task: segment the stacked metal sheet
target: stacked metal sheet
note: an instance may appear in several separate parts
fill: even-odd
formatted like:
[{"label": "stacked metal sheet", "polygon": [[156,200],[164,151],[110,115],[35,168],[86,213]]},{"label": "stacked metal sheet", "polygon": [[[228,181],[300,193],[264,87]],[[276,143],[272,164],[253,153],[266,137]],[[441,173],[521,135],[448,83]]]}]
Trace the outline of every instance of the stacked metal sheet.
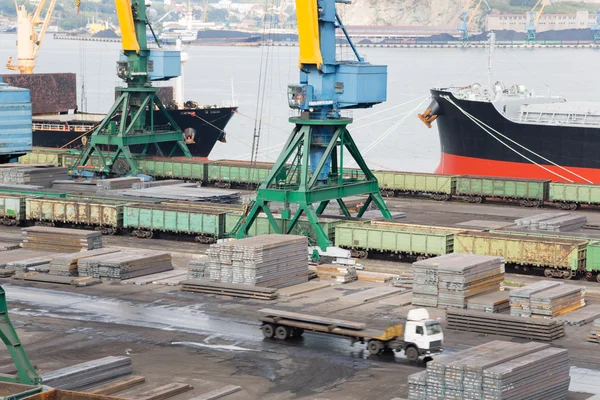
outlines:
[{"label": "stacked metal sheet", "polygon": [[166,186],[157,186],[141,189],[133,189],[112,191],[112,193],[121,195],[126,197],[149,198],[169,200],[183,200],[195,202],[207,202],[231,204],[239,202],[240,198],[240,193],[236,191],[220,189],[201,187],[193,183],[187,183],[185,184],[178,184]]},{"label": "stacked metal sheet", "polygon": [[539,229],[539,225],[541,221],[549,220],[555,218],[569,215],[569,212],[556,212],[552,213],[544,213],[518,219],[514,220],[515,224],[531,230],[535,230]]},{"label": "stacked metal sheet", "polygon": [[23,259],[7,263],[5,268],[9,270],[13,270],[17,272],[25,272],[32,271],[47,272],[49,269],[52,256],[50,255],[43,256]]},{"label": "stacked metal sheet", "polygon": [[495,313],[501,313],[510,309],[509,296],[509,291],[498,291],[492,293],[475,296],[467,300],[467,310]]},{"label": "stacked metal sheet", "polygon": [[308,241],[305,236],[285,235],[277,235],[273,234],[254,237],[211,245],[207,252],[209,259],[209,280],[215,282],[252,285],[276,288],[289,286],[308,281],[308,255],[307,251]]},{"label": "stacked metal sheet", "polygon": [[133,183],[132,188],[133,189],[141,189],[159,186],[166,186],[173,185],[182,184],[185,182],[182,180],[171,179],[167,180],[163,180],[144,182],[139,182]]},{"label": "stacked metal sheet", "polygon": [[595,343],[600,343],[600,319],[596,319],[595,321],[594,319],[593,327],[591,331],[589,336],[587,337],[587,341]]},{"label": "stacked metal sheet", "polygon": [[587,222],[587,216],[575,215],[570,214],[568,215],[561,216],[550,219],[544,220],[539,222],[538,229],[542,230],[555,231],[567,231],[582,228]]},{"label": "stacked metal sheet", "polygon": [[132,370],[132,365],[130,357],[118,356],[111,356],[87,362],[46,373],[41,375],[44,384],[54,388],[71,390],[90,386],[125,375],[131,374]]},{"label": "stacked metal sheet", "polygon": [[67,179],[67,175],[68,169],[60,167],[35,166],[10,164],[6,164],[0,167],[0,183],[4,184],[29,185],[43,186],[44,188],[48,188],[52,187],[52,182],[57,179]]},{"label": "stacked metal sheet", "polygon": [[4,242],[0,242],[0,252],[3,252],[18,249],[20,248],[20,244],[18,243],[12,243]]},{"label": "stacked metal sheet", "polygon": [[208,267],[209,261],[207,256],[203,256],[203,257],[197,260],[193,260],[189,262],[188,277],[189,280],[196,279],[203,279],[208,278]]},{"label": "stacked metal sheet", "polygon": [[26,249],[55,251],[62,252],[77,252],[102,248],[102,236],[100,232],[82,230],[46,227],[28,227],[22,229],[23,242],[22,247]]},{"label": "stacked metal sheet", "polygon": [[70,191],[89,194],[96,193],[97,189],[96,182],[94,181],[89,181],[85,180],[81,181],[69,180],[56,180],[52,182],[52,188],[56,190]]},{"label": "stacked metal sheet", "polygon": [[572,285],[561,285],[561,286],[549,289],[532,294],[530,298],[531,316],[545,318],[555,317],[578,309],[585,306],[585,288]]},{"label": "stacked metal sheet", "polygon": [[355,266],[350,266],[335,264],[320,264],[322,265],[310,266],[309,268],[317,272],[317,277],[322,280],[331,280],[335,282],[342,283],[346,283],[351,282],[357,280],[357,272]]},{"label": "stacked metal sheet", "polygon": [[120,249],[112,248],[102,248],[83,252],[54,255],[49,265],[49,273],[53,275],[66,276],[78,276],[78,261],[82,259],[101,255],[117,253],[121,251]]},{"label": "stacked metal sheet", "polygon": [[549,319],[535,318],[525,318],[504,314],[465,310],[447,310],[446,314],[447,328],[453,330],[482,333],[486,334],[510,336],[545,341],[551,341],[559,338],[565,336],[565,327],[564,323]]},{"label": "stacked metal sheet", "polygon": [[98,279],[117,280],[128,279],[160,272],[168,271],[174,269],[172,263],[170,253],[146,250],[131,250],[127,249],[116,253],[101,255],[78,260],[78,274],[83,277],[90,276]]},{"label": "stacked metal sheet", "polygon": [[510,314],[512,315],[526,317],[531,317],[530,297],[534,294],[549,289],[562,285],[562,282],[550,281],[539,281],[518,289],[512,290],[509,292],[510,304]]},{"label": "stacked metal sheet", "polygon": [[449,254],[417,262],[413,264],[414,281],[413,286],[413,305],[461,308],[465,308],[470,297],[499,291],[504,278],[504,261],[502,257],[484,256],[472,254],[452,253]]},{"label": "stacked metal sheet", "polygon": [[570,380],[568,351],[564,349],[554,349],[545,344],[533,343],[520,344],[500,341],[494,341],[483,345],[442,357],[428,363],[426,371],[411,375],[408,380],[410,400],[449,400],[460,399],[511,400],[530,399],[545,400],[566,399]]},{"label": "stacked metal sheet", "polygon": [[141,182],[142,180],[141,178],[129,177],[122,177],[120,178],[102,179],[96,181],[97,191],[100,193],[106,193],[112,190],[125,189],[131,189],[133,184]]}]

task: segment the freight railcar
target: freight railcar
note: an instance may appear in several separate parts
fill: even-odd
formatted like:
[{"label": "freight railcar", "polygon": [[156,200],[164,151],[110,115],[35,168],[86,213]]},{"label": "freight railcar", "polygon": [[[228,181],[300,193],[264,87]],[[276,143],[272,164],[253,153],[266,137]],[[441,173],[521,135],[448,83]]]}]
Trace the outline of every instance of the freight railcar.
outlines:
[{"label": "freight railcar", "polygon": [[9,226],[20,225],[26,220],[26,196],[23,195],[7,194],[0,193],[0,224]]},{"label": "freight railcar", "polygon": [[562,183],[554,182],[549,185],[549,191],[548,200],[559,208],[573,210],[577,209],[581,204],[596,205],[594,206],[600,205],[600,185],[569,183]]},{"label": "freight railcar", "polygon": [[456,176],[424,173],[389,171],[378,171],[373,172],[378,181],[380,189],[382,194],[388,196],[396,196],[399,194],[424,194],[429,195],[436,200],[449,200],[455,192],[456,188]]},{"label": "freight railcar", "polygon": [[466,198],[468,202],[479,203],[484,201],[488,198],[494,198],[506,201],[519,201],[521,205],[528,206],[541,206],[547,198],[547,196],[550,180],[527,180],[507,178],[474,176],[465,175],[457,177],[456,188],[455,194]]}]

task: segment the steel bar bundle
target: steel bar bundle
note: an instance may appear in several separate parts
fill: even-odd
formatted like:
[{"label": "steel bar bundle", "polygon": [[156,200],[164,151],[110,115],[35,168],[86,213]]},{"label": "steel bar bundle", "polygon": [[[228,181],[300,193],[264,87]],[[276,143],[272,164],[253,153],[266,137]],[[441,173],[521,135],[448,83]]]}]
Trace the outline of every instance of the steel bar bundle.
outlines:
[{"label": "steel bar bundle", "polygon": [[279,288],[307,282],[308,278],[308,255],[307,251],[308,241],[305,236],[271,234],[258,236],[211,245],[207,252],[209,259],[208,267],[209,273],[209,280],[213,282],[254,285],[268,287]]},{"label": "steel bar bundle", "polygon": [[11,164],[6,164],[8,165],[0,167],[0,183],[4,184],[27,185],[33,185],[42,186],[46,188],[52,187],[52,182],[57,179],[67,179],[67,175],[68,169],[61,167],[51,167],[45,166],[35,167]]},{"label": "steel bar bundle", "polygon": [[60,254],[53,256],[49,266],[49,273],[53,275],[66,276],[78,276],[78,261],[82,259],[102,255],[116,253],[121,251],[120,249],[112,248],[102,248],[78,253]]},{"label": "steel bar bundle", "polygon": [[346,283],[351,282],[357,280],[357,272],[355,267],[336,264],[320,264],[322,265],[310,266],[308,267],[312,270],[315,270],[319,279],[326,280],[332,280],[336,282],[342,283]]},{"label": "steel bar bundle", "polygon": [[543,281],[539,281],[518,289],[512,290],[509,292],[510,304],[510,314],[512,315],[526,317],[531,317],[531,305],[530,298],[533,294],[562,285],[562,282]]},{"label": "steel bar bundle", "polygon": [[55,251],[64,252],[77,252],[102,248],[102,237],[100,232],[82,230],[46,227],[34,227],[22,228],[23,243],[22,247],[26,249]]},{"label": "steel bar bundle", "polygon": [[539,400],[552,399],[550,400],[566,399],[570,380],[568,350],[551,348],[547,344],[533,343],[516,343],[500,341],[494,341],[450,355],[443,356],[428,363],[426,371],[410,375],[408,379],[410,400],[455,400],[472,399],[495,400],[519,400],[524,399]]},{"label": "steel bar bundle", "polygon": [[172,263],[170,253],[147,250],[131,250],[127,249],[116,253],[101,255],[78,260],[78,272],[81,277],[90,276],[98,279],[117,280],[128,279],[151,274],[168,271],[174,269]]},{"label": "steel bar bundle", "polygon": [[591,331],[589,336],[587,337],[587,341],[600,344],[600,319],[596,319],[593,324],[593,328]]},{"label": "steel bar bundle", "polygon": [[434,301],[431,297],[437,293],[436,303],[438,307],[466,308],[468,299],[475,296],[499,291],[501,284],[504,280],[504,261],[502,257],[484,256],[472,254],[453,253],[413,263],[414,282],[413,287],[413,305],[419,305],[432,306]]},{"label": "steel bar bundle", "polygon": [[208,257],[204,255],[201,259],[197,260],[193,260],[189,262],[188,277],[191,280],[208,278]]},{"label": "steel bar bundle", "polygon": [[509,296],[509,291],[498,291],[491,293],[472,297],[467,300],[467,310],[495,313],[501,313],[510,309]]},{"label": "steel bar bundle", "polygon": [[42,377],[44,384],[54,388],[71,390],[93,385],[112,379],[132,373],[132,366],[130,357],[118,356],[109,356],[103,358],[79,364],[43,374]]},{"label": "steel bar bundle", "polygon": [[249,298],[263,300],[273,300],[277,298],[278,294],[277,289],[256,286],[252,286],[245,284],[237,284],[213,282],[206,280],[186,280],[181,282],[181,290],[183,291],[199,293],[225,295],[235,297]]},{"label": "steel bar bundle", "polygon": [[585,306],[585,288],[573,285],[561,285],[561,286],[549,289],[532,294],[530,298],[531,316],[535,318],[546,318],[555,317],[576,310]]},{"label": "steel bar bundle", "polygon": [[447,322],[447,328],[455,330],[508,336],[525,338],[544,341],[551,341],[559,338],[565,335],[564,323],[553,320],[536,318],[524,318],[517,316],[466,310],[447,310],[446,314]]},{"label": "steel bar bundle", "polygon": [[412,289],[414,277],[412,272],[408,273],[403,273],[399,275],[398,275],[392,279],[392,284],[393,286],[406,288]]}]

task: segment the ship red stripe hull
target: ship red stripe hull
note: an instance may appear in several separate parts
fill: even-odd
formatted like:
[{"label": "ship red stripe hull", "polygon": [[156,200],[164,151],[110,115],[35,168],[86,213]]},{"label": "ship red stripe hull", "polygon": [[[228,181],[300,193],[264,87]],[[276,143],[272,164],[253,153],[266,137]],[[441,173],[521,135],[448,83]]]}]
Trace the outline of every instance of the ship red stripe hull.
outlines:
[{"label": "ship red stripe hull", "polygon": [[[536,179],[547,179],[559,182],[567,182],[588,183],[583,178],[585,178],[594,183],[600,183],[600,169],[573,167],[565,167],[570,173],[552,165],[543,165],[543,166],[559,175],[556,175],[534,164],[502,161],[452,155],[453,154],[442,153],[440,162],[435,172],[439,174],[458,175],[475,175],[517,178]],[[581,176],[582,178],[576,176],[574,174]]]}]

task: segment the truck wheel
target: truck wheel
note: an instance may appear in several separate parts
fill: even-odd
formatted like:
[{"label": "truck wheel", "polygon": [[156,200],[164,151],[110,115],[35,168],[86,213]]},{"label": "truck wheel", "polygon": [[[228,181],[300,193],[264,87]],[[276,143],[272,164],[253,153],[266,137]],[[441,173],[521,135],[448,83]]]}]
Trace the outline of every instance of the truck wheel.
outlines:
[{"label": "truck wheel", "polygon": [[384,347],[383,343],[378,340],[371,340],[367,343],[367,347],[369,354],[373,355],[377,355],[381,353],[384,349]]},{"label": "truck wheel", "polygon": [[285,326],[280,325],[276,327],[275,332],[275,338],[281,340],[286,340],[290,335],[290,329]]},{"label": "truck wheel", "polygon": [[267,323],[262,326],[261,329],[265,338],[271,338],[273,337],[275,333],[275,329],[273,325]]},{"label": "truck wheel", "polygon": [[406,358],[411,362],[415,362],[419,359],[419,355],[418,350],[413,346],[409,346],[405,351]]}]

